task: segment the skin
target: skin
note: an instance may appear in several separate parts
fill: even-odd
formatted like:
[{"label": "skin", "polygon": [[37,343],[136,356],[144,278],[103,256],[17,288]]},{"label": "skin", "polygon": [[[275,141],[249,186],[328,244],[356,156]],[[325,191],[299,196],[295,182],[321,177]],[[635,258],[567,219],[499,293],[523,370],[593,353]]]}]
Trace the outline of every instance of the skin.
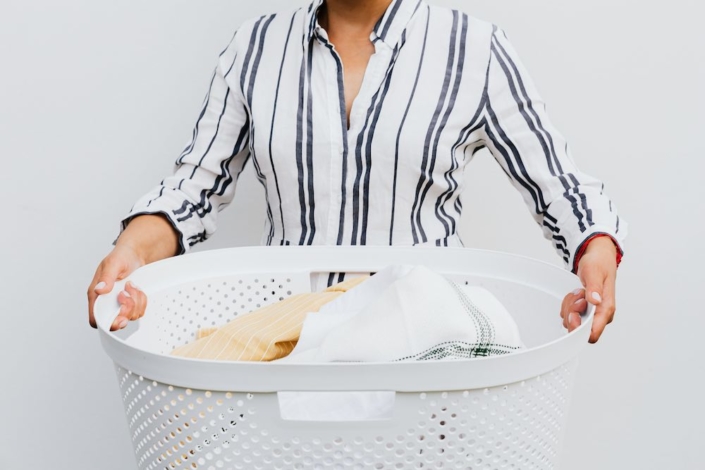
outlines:
[{"label": "skin", "polygon": [[589,341],[593,343],[597,342],[607,325],[613,321],[616,308],[615,301],[615,290],[617,265],[616,261],[617,249],[610,237],[602,237],[591,240],[579,263],[577,274],[585,288],[568,294],[563,300],[560,314],[564,325],[570,332],[580,326],[581,322],[579,314],[587,309],[588,302],[596,306],[596,310]]},{"label": "skin", "polygon": [[[330,40],[343,63],[346,112],[349,127],[351,109],[361,87],[369,59],[376,51],[370,39],[374,26],[390,4],[392,0],[327,0],[319,16],[319,23],[326,31]],[[178,253],[178,234],[163,215],[144,215],[133,218],[119,238],[113,250],[99,265],[88,289],[89,323],[96,328],[92,309],[97,296],[111,292],[116,281],[124,279],[136,269],[149,263],[174,256]],[[597,342],[607,325],[613,321],[615,310],[616,247],[609,237],[601,237],[592,240],[580,260],[577,273],[584,287],[566,295],[562,303],[560,314],[565,328],[572,331],[581,325],[579,313],[585,311],[589,302],[597,306],[590,337],[591,344]],[[124,291],[119,293],[120,311],[110,330],[123,329],[131,321],[143,317],[147,304],[147,297],[138,286],[128,282]]]}]

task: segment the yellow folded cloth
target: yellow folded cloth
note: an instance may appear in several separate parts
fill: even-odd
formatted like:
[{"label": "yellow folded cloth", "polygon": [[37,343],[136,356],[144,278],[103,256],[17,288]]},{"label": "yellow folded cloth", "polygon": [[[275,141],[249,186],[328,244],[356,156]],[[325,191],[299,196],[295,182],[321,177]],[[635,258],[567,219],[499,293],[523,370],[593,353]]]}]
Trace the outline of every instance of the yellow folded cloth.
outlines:
[{"label": "yellow folded cloth", "polygon": [[237,317],[227,324],[219,328],[207,328],[198,331],[196,341],[173,350],[171,354],[179,357],[215,360],[246,361],[271,361],[287,356],[294,348],[299,338],[306,315],[312,312],[317,312],[324,305],[366,280],[370,276],[360,276],[332,286],[321,292],[295,295],[276,303]]}]

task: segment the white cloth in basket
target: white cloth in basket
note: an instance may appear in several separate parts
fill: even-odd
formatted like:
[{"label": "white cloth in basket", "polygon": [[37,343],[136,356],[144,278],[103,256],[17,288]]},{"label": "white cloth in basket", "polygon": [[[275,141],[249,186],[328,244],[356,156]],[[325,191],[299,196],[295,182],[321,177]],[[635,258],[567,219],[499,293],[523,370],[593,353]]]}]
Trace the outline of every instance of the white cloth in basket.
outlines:
[{"label": "white cloth in basket", "polygon": [[523,347],[517,325],[501,303],[488,291],[480,287],[459,285],[425,267],[392,266],[379,272],[366,281],[321,308],[317,314],[307,316],[298,343],[290,355],[280,361],[292,363],[331,362],[375,362],[461,359],[510,353]]},{"label": "white cloth in basket", "polygon": [[[463,359],[468,358],[504,354],[523,348],[517,325],[501,303],[489,292],[481,287],[458,285],[424,267],[393,266],[385,269],[321,308],[317,314],[307,315],[298,343],[290,355],[276,362],[299,363],[345,361],[364,361],[371,362]],[[395,397],[394,392],[278,392],[282,419],[306,421],[359,421],[392,419]]]}]

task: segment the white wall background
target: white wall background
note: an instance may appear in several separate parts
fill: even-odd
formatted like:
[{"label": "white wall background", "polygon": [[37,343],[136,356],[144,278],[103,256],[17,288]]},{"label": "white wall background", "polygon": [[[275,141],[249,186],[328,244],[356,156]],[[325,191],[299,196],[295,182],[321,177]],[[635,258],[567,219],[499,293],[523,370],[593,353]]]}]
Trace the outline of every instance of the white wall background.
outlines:
[{"label": "white wall background", "polygon": [[[0,237],[0,301],[3,323],[0,333],[0,470],[48,469],[125,470],[135,466],[112,366],[86,321],[85,291],[97,263],[108,252],[119,221],[136,198],[161,179],[190,135],[217,54],[243,19],[290,6],[288,1],[87,0],[1,0],[0,5]],[[618,316],[599,343],[585,353],[574,400],[563,465],[564,469],[705,469],[702,393],[705,317],[703,310],[704,158],[705,63],[702,2],[679,0],[665,2],[626,0],[560,1],[432,0],[495,22],[507,30],[546,99],[555,124],[567,135],[580,167],[602,178],[631,228],[625,260],[618,276]],[[462,231],[469,246],[515,252],[559,263],[492,158],[483,154],[472,164]],[[250,169],[241,180],[236,201],[223,215],[221,230],[204,248],[258,243],[263,220],[263,194]]]}]

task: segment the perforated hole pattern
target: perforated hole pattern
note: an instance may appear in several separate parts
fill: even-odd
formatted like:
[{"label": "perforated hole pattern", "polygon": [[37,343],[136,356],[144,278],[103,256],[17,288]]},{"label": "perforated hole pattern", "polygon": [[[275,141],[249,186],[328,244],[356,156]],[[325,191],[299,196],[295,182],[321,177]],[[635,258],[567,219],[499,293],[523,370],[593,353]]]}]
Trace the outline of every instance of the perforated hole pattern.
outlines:
[{"label": "perforated hole pattern", "polygon": [[[272,393],[218,392],[186,389],[152,381],[115,365],[139,470],[228,469],[396,469],[433,468],[476,470],[523,469],[556,469],[577,358],[548,373],[528,380],[487,389],[416,393],[397,393],[393,420],[382,426],[363,423],[327,423],[323,426],[308,422],[294,423],[281,421],[277,395]],[[155,304],[165,317],[187,321],[182,309],[174,309],[187,295],[196,297],[186,332],[168,323],[163,328],[164,348],[168,351],[192,338],[197,328],[222,324],[237,314],[301,291],[301,284],[289,276],[280,280],[268,275],[269,283],[251,282],[212,280],[166,292]],[[239,300],[229,305],[227,299]]]},{"label": "perforated hole pattern", "polygon": [[239,314],[247,313],[295,294],[310,291],[310,283],[308,274],[298,273],[287,275],[265,273],[257,276],[246,276],[209,279],[172,288],[150,296],[150,305],[147,314],[155,319],[154,325],[159,344],[159,352],[166,353],[195,339],[198,329],[222,326]]},{"label": "perforated hole pattern", "polygon": [[435,468],[476,470],[515,469],[552,469],[556,467],[575,365],[575,360],[547,374],[522,382],[481,390],[422,393],[397,393],[394,419],[387,428],[355,429],[342,423],[334,433],[329,428],[316,432],[316,423],[299,423],[300,427],[282,426],[276,394],[227,393],[185,389],[154,382],[116,367],[138,464],[140,470],[183,469],[332,469],[355,468],[390,469]]}]

